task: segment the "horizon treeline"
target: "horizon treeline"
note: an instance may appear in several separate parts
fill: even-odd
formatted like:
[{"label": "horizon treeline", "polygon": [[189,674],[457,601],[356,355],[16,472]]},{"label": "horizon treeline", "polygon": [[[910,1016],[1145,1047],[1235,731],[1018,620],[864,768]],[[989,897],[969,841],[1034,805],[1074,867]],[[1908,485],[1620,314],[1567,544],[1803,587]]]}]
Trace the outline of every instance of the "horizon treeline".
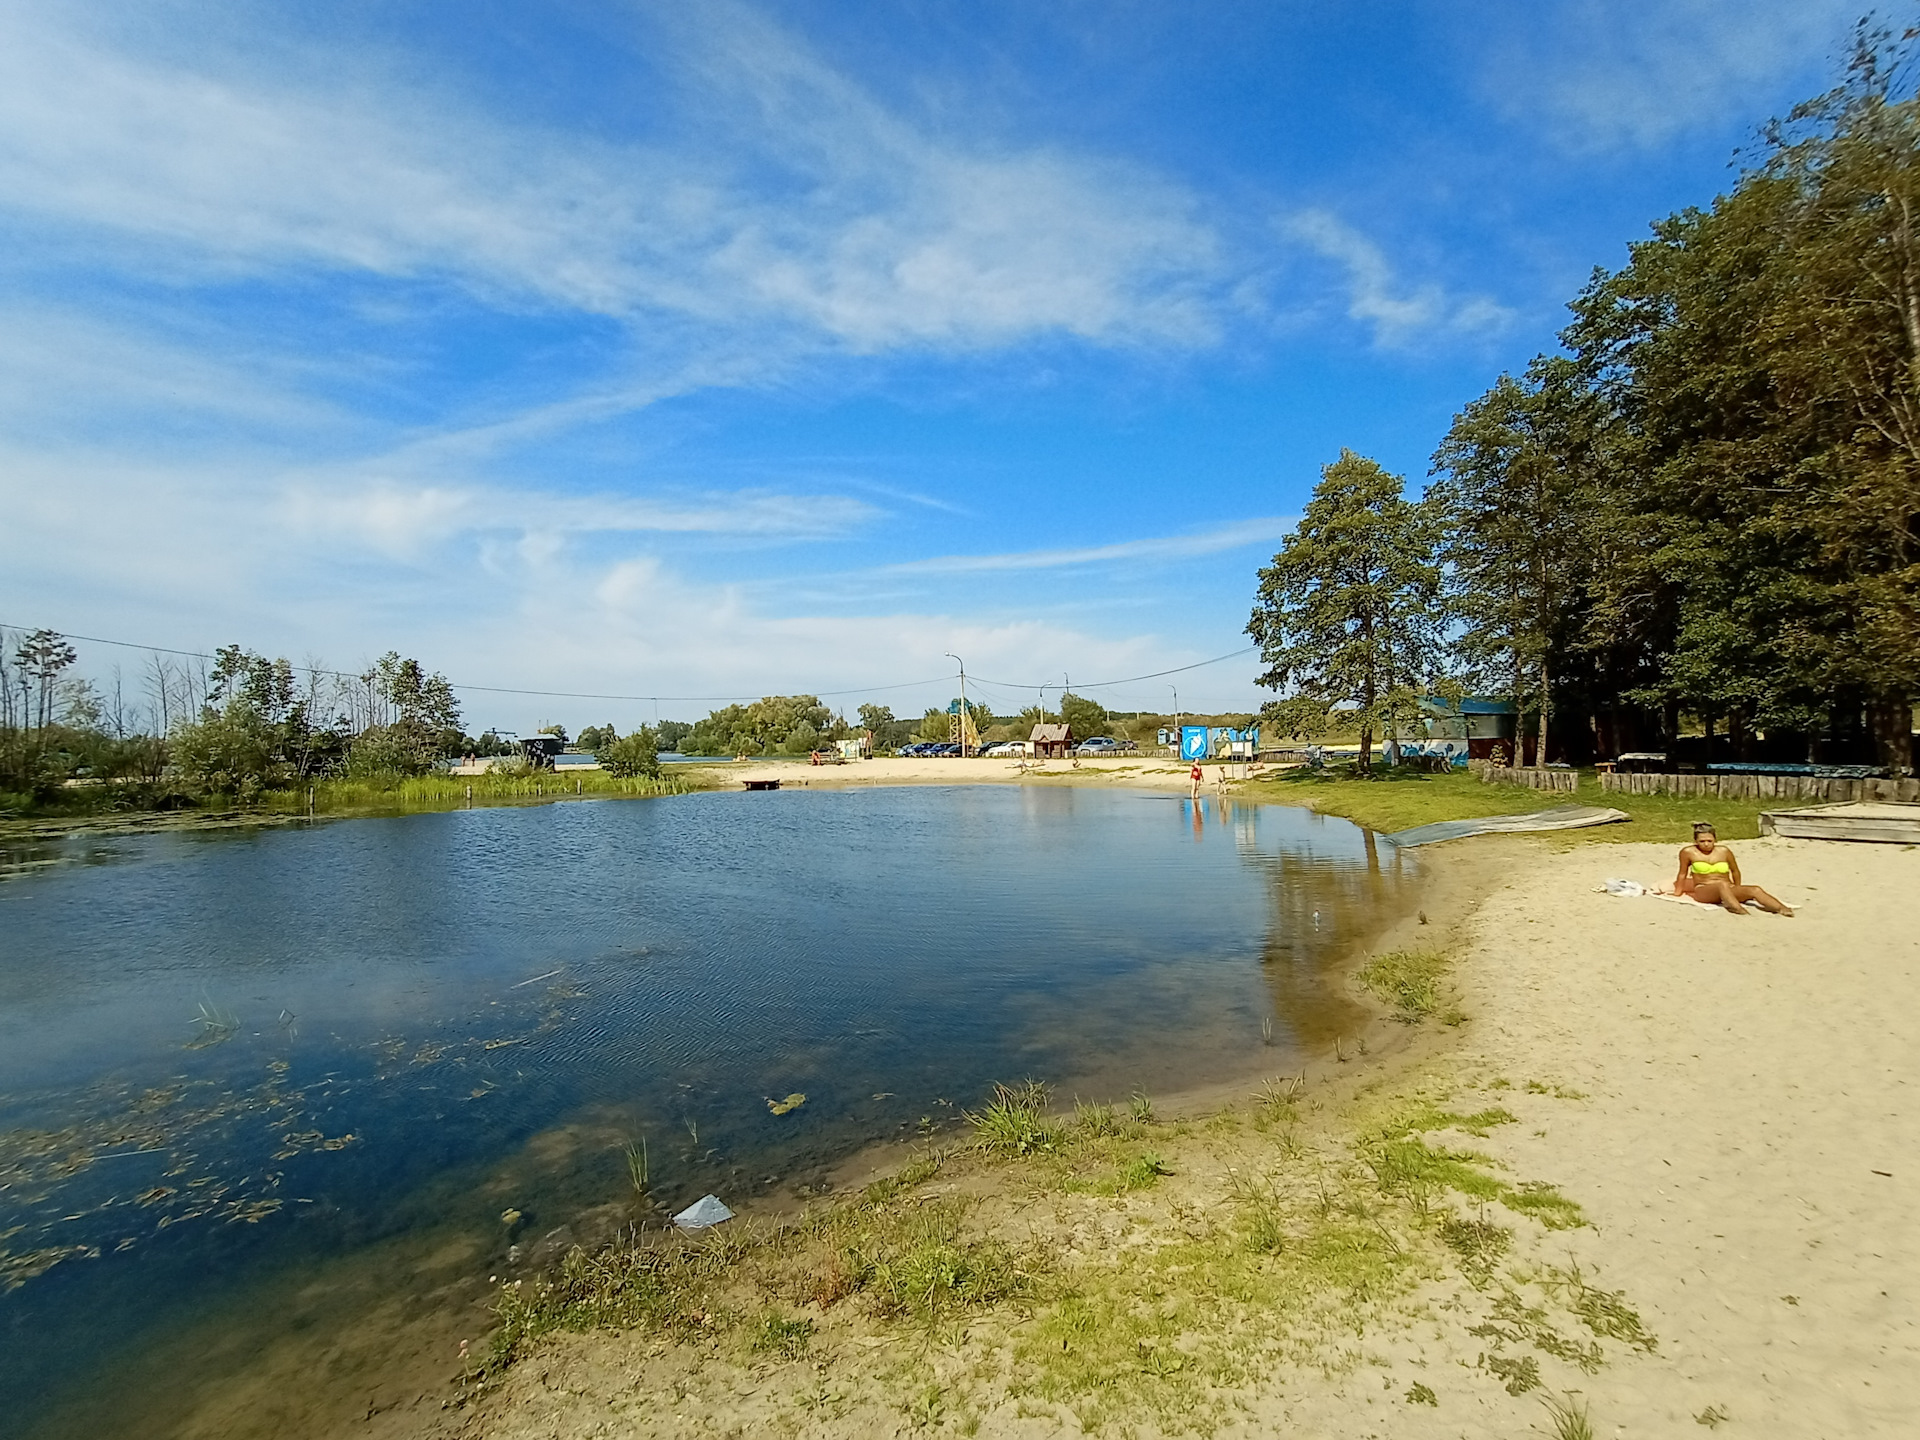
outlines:
[{"label": "horizon treeline", "polygon": [[76,776],[116,785],[135,804],[165,808],[217,794],[249,802],[268,789],[328,775],[363,778],[420,775],[445,756],[467,750],[500,755],[510,748],[490,733],[475,740],[462,732],[460,707],[445,677],[391,651],[356,675],[256,655],[235,644],[221,647],[208,660],[153,652],[131,683],[117,665],[106,685],[70,674],[78,655],[65,637],[48,629],[22,633],[0,629],[0,809],[44,804]]},{"label": "horizon treeline", "polygon": [[[50,630],[23,632],[0,628],[0,814],[99,808],[169,809],[220,799],[250,804],[266,795],[324,779],[358,780],[385,787],[463,756],[518,757],[518,747],[495,730],[465,734],[460,705],[446,677],[392,651],[356,674],[274,659],[228,644],[206,657],[154,651],[131,676],[116,665],[104,682],[75,674],[79,654],[65,636]],[[657,776],[660,752],[679,749],[693,755],[802,755],[868,730],[883,753],[914,739],[946,739],[952,734],[952,715],[932,707],[920,719],[896,718],[886,705],[861,705],[856,726],[811,695],[773,696],[716,709],[697,722],[663,720],[622,735],[612,724],[583,726],[575,742],[616,776]],[[1104,733],[1114,719],[1098,702],[1070,693],[1044,718],[1070,720],[1078,737]],[[970,700],[976,731],[983,741],[1022,735],[1043,716],[1037,706],[1005,718]],[[566,727],[550,723],[536,732],[569,743]]]},{"label": "horizon treeline", "polygon": [[1913,704],[1920,690],[1920,108],[1912,89],[1915,33],[1893,38],[1861,26],[1844,83],[1765,128],[1759,150],[1727,195],[1658,221],[1619,271],[1598,271],[1575,299],[1560,344],[1462,409],[1437,451],[1424,497],[1408,501],[1397,478],[1349,451],[1327,469],[1299,530],[1265,570],[1249,632],[1263,648],[1263,683],[1286,692],[1267,718],[1294,732],[1310,730],[1334,703],[1354,707],[1378,734],[1407,733],[1420,693],[1477,689],[1515,697],[1552,755],[1575,761],[1668,745],[1690,716],[1742,759],[1865,759],[1911,769]]}]

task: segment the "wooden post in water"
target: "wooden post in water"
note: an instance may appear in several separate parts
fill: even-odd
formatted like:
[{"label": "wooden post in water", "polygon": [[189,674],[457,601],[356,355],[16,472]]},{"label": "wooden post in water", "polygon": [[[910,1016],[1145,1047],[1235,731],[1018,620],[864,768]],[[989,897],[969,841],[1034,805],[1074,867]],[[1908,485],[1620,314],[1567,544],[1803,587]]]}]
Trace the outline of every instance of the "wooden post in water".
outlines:
[{"label": "wooden post in water", "polygon": [[466,798],[470,808],[471,808],[473,800],[473,787],[469,783],[466,787]]},{"label": "wooden post in water", "polygon": [[315,810],[315,787],[310,784],[309,791],[309,817],[310,821],[314,818]]},{"label": "wooden post in water", "polygon": [[576,778],[576,796],[580,795],[582,792],[582,781],[580,778]]}]

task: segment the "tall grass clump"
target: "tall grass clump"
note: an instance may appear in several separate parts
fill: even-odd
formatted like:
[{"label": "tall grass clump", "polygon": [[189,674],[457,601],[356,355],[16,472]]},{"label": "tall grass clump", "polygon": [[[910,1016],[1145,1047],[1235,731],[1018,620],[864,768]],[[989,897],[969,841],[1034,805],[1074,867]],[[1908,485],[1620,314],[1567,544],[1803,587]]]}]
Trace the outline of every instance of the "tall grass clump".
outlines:
[{"label": "tall grass clump", "polygon": [[1441,987],[1448,968],[1446,960],[1437,953],[1421,951],[1395,951],[1373,957],[1357,973],[1358,982],[1372,994],[1394,1007],[1396,1017],[1404,1023],[1413,1024],[1433,1014],[1441,1003]]},{"label": "tall grass clump", "polygon": [[983,1148],[993,1152],[1020,1155],[1049,1152],[1057,1148],[1061,1136],[1045,1117],[1049,1091],[1042,1081],[1029,1080],[1017,1086],[996,1083],[992,1100],[979,1112],[963,1112]]},{"label": "tall grass clump", "polygon": [[1548,1412],[1555,1440],[1594,1440],[1594,1432],[1587,1406],[1584,1401],[1576,1401],[1572,1397],[1562,1398],[1549,1395],[1543,1397],[1543,1403]]}]

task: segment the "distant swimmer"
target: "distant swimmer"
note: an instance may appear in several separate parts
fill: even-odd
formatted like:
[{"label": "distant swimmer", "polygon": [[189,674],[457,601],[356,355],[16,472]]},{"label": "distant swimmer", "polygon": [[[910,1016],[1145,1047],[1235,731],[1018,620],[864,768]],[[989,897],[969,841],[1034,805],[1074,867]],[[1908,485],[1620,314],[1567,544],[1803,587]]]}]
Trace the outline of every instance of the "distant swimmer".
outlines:
[{"label": "distant swimmer", "polygon": [[1745,915],[1745,903],[1750,901],[1773,913],[1791,917],[1794,910],[1760,887],[1743,883],[1738,862],[1730,848],[1719,843],[1713,826],[1702,821],[1693,825],[1693,842],[1679,852],[1679,870],[1675,883],[1675,892],[1706,904],[1717,904],[1731,913]]}]

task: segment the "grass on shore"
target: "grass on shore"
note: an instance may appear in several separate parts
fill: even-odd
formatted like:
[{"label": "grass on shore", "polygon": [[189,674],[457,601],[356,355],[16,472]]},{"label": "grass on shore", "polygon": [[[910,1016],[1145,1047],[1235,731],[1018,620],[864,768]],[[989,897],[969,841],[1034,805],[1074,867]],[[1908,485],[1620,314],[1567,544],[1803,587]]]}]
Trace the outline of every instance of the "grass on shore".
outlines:
[{"label": "grass on shore", "polygon": [[1713,822],[1724,841],[1757,838],[1759,813],[1811,802],[1601,792],[1594,773],[1581,771],[1577,793],[1544,792],[1517,785],[1489,784],[1461,771],[1440,774],[1379,768],[1369,780],[1338,771],[1315,773],[1299,770],[1256,778],[1242,791],[1250,797],[1303,806],[1352,820],[1372,830],[1389,833],[1438,821],[1535,812],[1570,804],[1609,806],[1629,815],[1627,822],[1572,831],[1546,832],[1542,838],[1567,845],[1645,841],[1685,844],[1694,820]]},{"label": "grass on shore", "polygon": [[[671,773],[657,778],[621,778],[604,771],[585,771],[575,774],[542,771],[520,775],[494,774],[473,777],[440,775],[375,779],[330,778],[312,782],[315,814],[431,811],[466,807],[469,797],[475,806],[573,798],[678,795],[702,788],[701,777]],[[256,808],[272,814],[305,814],[308,807],[308,786],[263,793]]]},{"label": "grass on shore", "polygon": [[[1333,1123],[1309,1124],[1297,1086],[1270,1085],[1249,1104],[1198,1123],[1157,1123],[1149,1106],[1078,1105],[1072,1115],[1049,1114],[1044,1086],[1002,1086],[972,1118],[972,1142],[922,1153],[897,1173],[783,1224],[743,1219],[698,1237],[639,1235],[596,1254],[575,1249],[552,1276],[511,1281],[500,1289],[492,1357],[471,1376],[476,1395],[508,1380],[508,1370],[554,1332],[612,1329],[639,1334],[632,1361],[699,1369],[711,1400],[730,1387],[766,1397],[790,1389],[791,1421],[921,1404],[905,1421],[919,1429],[939,1410],[968,1432],[988,1410],[1071,1418],[1088,1431],[1155,1418],[1162,1428],[1208,1430],[1228,1419],[1235,1392],[1270,1383],[1279,1365],[1342,1371],[1359,1362],[1361,1339],[1417,1313],[1461,1327],[1461,1354],[1481,1353],[1478,1381],[1518,1394],[1541,1384],[1540,1359],[1587,1373],[1604,1361],[1603,1340],[1651,1346],[1623,1297],[1512,1257],[1583,1221],[1578,1206],[1548,1186],[1508,1180],[1485,1154],[1447,1142],[1444,1135],[1479,1136],[1516,1118],[1504,1108],[1448,1109],[1445,1093],[1400,1095]],[[1426,1286],[1451,1283],[1459,1294],[1437,1312],[1417,1297]]]}]

